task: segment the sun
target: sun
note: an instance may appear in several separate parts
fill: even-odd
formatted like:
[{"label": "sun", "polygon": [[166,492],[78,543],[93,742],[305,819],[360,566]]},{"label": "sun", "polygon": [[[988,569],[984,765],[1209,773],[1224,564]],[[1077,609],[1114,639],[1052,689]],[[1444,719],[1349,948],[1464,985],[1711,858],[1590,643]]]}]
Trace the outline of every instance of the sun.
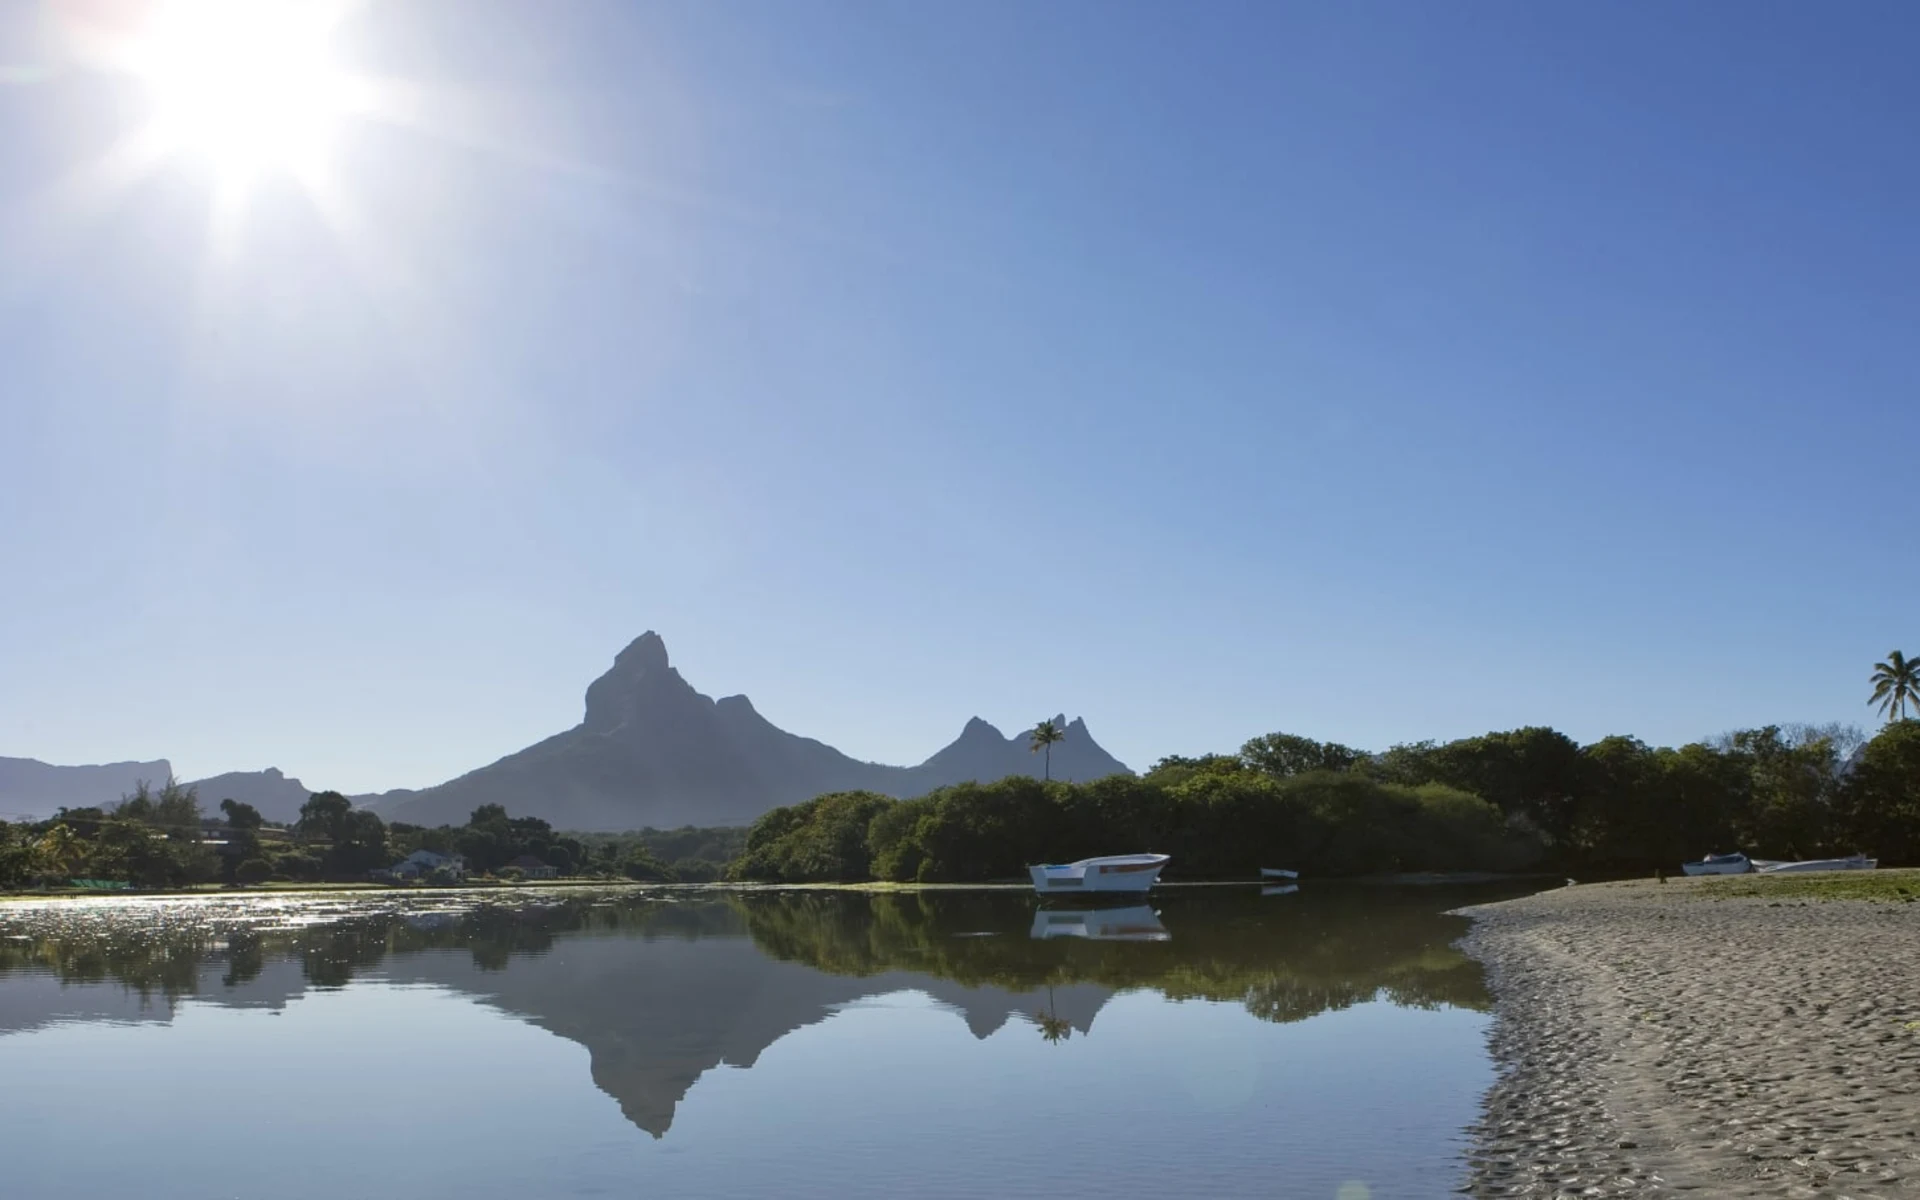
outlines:
[{"label": "sun", "polygon": [[331,37],[340,15],[340,5],[303,0],[159,0],[127,49],[126,66],[151,89],[156,134],[173,150],[204,153],[224,176],[249,176],[274,168],[305,176],[322,169],[329,145],[342,119],[356,111],[356,82],[331,57]]}]

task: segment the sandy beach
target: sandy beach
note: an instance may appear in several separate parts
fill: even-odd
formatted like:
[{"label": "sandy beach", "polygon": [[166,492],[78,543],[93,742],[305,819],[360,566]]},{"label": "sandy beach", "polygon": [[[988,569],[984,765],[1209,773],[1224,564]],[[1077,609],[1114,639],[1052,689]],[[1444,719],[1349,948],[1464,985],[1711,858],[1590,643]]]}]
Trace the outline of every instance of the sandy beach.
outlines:
[{"label": "sandy beach", "polygon": [[1680,1192],[1719,1197],[1920,1197],[1920,906],[1899,890],[1920,895],[1913,873],[1880,872],[1877,884],[1888,900],[1823,899],[1821,876],[1772,879],[1669,880],[1564,887],[1523,899],[1465,910],[1476,922],[1462,945],[1485,964],[1499,1005],[1491,1045],[1501,1072],[1474,1135],[1472,1196],[1631,1196]]}]

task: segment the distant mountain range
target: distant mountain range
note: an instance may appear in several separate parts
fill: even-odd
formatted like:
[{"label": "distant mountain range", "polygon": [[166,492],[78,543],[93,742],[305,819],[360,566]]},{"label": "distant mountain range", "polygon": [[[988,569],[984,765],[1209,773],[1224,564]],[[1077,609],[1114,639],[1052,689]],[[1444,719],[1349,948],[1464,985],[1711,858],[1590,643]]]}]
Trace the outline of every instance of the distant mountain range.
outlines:
[{"label": "distant mountain range", "polygon": [[[955,741],[916,767],[893,766],[856,760],[822,742],[783,731],[762,717],[743,694],[715,700],[697,691],[671,666],[663,639],[651,631],[632,642],[587,689],[581,724],[442,785],[352,798],[391,820],[427,825],[460,824],[481,804],[498,803],[515,816],[538,816],[563,829],[602,831],[747,823],[770,809],[832,791],[863,789],[906,798],[958,782],[1042,774],[1042,759],[1029,751],[1026,732],[1009,737],[978,717],[969,721]],[[0,818],[11,812],[45,815],[61,805],[111,804],[143,777],[157,786],[171,771],[165,762],[97,767],[51,767],[28,760],[0,759]],[[252,804],[270,821],[292,821],[311,792],[301,781],[271,770],[223,774],[195,782],[205,809],[228,797]],[[1052,777],[1076,782],[1129,771],[1095,742],[1083,721],[1061,718],[1067,737],[1052,748]],[[26,763],[39,770],[31,796],[61,796],[56,802],[27,804],[28,791],[15,791],[5,770],[12,763]],[[62,772],[104,772],[56,783]]]},{"label": "distant mountain range", "polygon": [[[29,759],[0,757],[0,820],[44,819],[62,808],[112,807],[144,783],[157,790],[174,776],[168,759],[100,765],[60,766]],[[299,810],[313,792],[299,780],[285,776],[275,768],[262,771],[232,772],[187,783],[196,789],[206,813],[213,815],[220,800],[229,798],[255,806],[268,821],[287,823],[297,819]]]},{"label": "distant mountain range", "polygon": [[78,808],[116,802],[144,780],[158,786],[171,777],[172,766],[165,760],[80,766],[55,766],[32,759],[0,757],[0,820],[36,819],[50,815],[61,807]]},{"label": "distant mountain range", "polygon": [[[359,799],[389,819],[427,825],[462,823],[479,804],[499,803],[515,814],[539,815],[561,829],[602,830],[745,823],[778,806],[834,791],[864,789],[907,798],[953,783],[1041,773],[1041,759],[1029,751],[1025,735],[1009,738],[976,717],[954,742],[915,768],[858,761],[819,741],[783,731],[762,717],[743,694],[714,700],[698,692],[671,666],[664,640],[651,631],[632,642],[586,691],[584,717],[580,725],[435,788]],[[1052,749],[1054,778],[1080,781],[1128,771],[1096,744],[1083,722],[1060,719],[1067,737]]]}]

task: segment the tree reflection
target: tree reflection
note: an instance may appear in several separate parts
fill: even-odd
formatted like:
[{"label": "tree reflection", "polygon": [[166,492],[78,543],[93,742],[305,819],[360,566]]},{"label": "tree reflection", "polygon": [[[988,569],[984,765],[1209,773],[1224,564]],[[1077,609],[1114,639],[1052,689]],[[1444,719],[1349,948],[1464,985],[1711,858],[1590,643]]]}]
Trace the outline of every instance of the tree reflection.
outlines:
[{"label": "tree reflection", "polygon": [[811,890],[687,893],[592,893],[540,901],[425,912],[396,902],[305,925],[284,926],[285,901],[266,918],[243,905],[79,910],[55,906],[8,915],[12,937],[0,941],[0,972],[49,972],[65,983],[116,982],[146,1000],[175,1001],[207,987],[238,988],[255,981],[273,961],[297,962],[307,987],[342,988],[392,956],[438,951],[464,952],[483,973],[545,955],[564,937],[613,935],[649,940],[746,935],[768,957],[851,978],[910,971],[969,987],[994,987],[1018,994],[1048,989],[1048,1008],[1034,1017],[1051,1042],[1070,1034],[1052,1000],[1055,985],[1094,984],[1115,990],[1150,989],[1169,999],[1236,1002],[1264,1021],[1293,1022],[1381,997],[1403,1006],[1484,1008],[1490,1002],[1478,967],[1451,945],[1466,925],[1439,910],[1474,897],[1350,886],[1308,889],[1280,908],[1244,889],[1171,890],[1155,899],[1169,939],[1139,942],[1029,937],[1034,901],[1022,892],[982,890],[875,894]]},{"label": "tree reflection", "polygon": [[1047,986],[1048,998],[1047,1008],[1036,1014],[1035,1019],[1042,1037],[1052,1045],[1071,1038],[1072,1033],[1072,1023],[1057,1016],[1057,1005],[1054,999],[1053,984]]},{"label": "tree reflection", "polygon": [[1244,890],[1169,891],[1157,900],[1169,940],[1146,942],[1027,938],[1033,901],[1023,894],[1000,891],[857,894],[814,891],[771,892],[746,896],[740,902],[755,944],[770,955],[834,973],[861,976],[899,970],[917,971],[968,985],[1030,991],[1063,983],[1097,983],[1117,990],[1149,988],[1172,1000],[1236,1001],[1261,1020],[1292,1022],[1382,997],[1402,1006],[1486,1008],[1490,1000],[1477,965],[1451,945],[1465,930],[1465,920],[1442,915],[1449,902],[1440,893],[1347,886],[1322,888],[1290,898],[1283,910]]}]

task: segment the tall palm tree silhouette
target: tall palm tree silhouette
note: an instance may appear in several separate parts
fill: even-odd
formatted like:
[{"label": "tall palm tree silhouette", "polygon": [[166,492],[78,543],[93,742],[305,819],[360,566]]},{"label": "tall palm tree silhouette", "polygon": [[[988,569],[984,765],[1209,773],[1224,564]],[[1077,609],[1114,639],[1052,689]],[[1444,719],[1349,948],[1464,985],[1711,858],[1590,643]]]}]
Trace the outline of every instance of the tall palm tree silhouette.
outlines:
[{"label": "tall palm tree silhouette", "polygon": [[1051,745],[1064,740],[1064,731],[1052,720],[1045,720],[1036,725],[1030,735],[1030,752],[1046,752],[1043,778],[1050,782],[1050,753]]},{"label": "tall palm tree silhouette", "polygon": [[1907,659],[1901,651],[1895,650],[1888,655],[1887,660],[1876,664],[1870,682],[1875,685],[1869,703],[1878,704],[1880,713],[1896,720],[1906,720],[1906,710],[1909,703],[1920,709],[1920,661]]}]

